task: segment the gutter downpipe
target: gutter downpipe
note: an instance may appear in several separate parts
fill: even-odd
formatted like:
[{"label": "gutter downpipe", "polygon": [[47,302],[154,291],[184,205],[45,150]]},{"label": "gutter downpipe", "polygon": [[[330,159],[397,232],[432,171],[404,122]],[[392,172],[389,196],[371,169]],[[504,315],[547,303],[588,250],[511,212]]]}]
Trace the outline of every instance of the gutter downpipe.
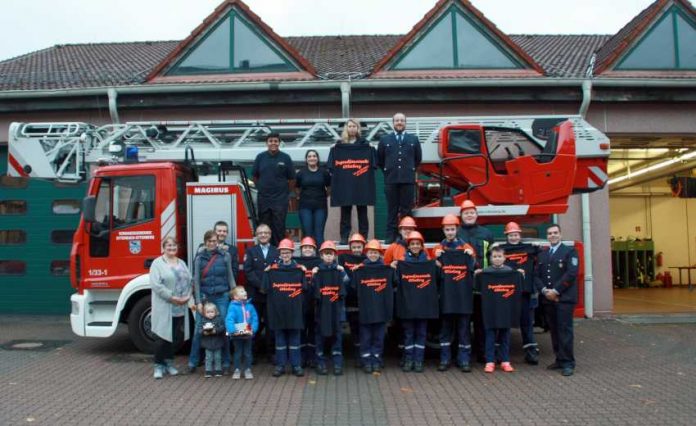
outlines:
[{"label": "gutter downpipe", "polygon": [[118,103],[117,105],[118,94],[117,89],[112,87],[107,90],[108,100],[108,104],[110,116],[113,124],[120,124],[120,120],[118,112]]},{"label": "gutter downpipe", "polygon": [[[593,300],[593,276],[591,222],[590,200],[588,192],[581,194],[582,216],[582,229],[584,253],[584,311],[585,317],[589,319],[593,318],[594,311]],[[592,73],[594,62],[594,55],[588,69],[587,77],[582,83],[582,102],[580,108],[579,113],[584,119],[589,108],[592,94]]]},{"label": "gutter downpipe", "polygon": [[342,118],[347,119],[350,117],[350,103],[351,89],[351,85],[350,81],[340,83],[341,99],[341,104]]}]

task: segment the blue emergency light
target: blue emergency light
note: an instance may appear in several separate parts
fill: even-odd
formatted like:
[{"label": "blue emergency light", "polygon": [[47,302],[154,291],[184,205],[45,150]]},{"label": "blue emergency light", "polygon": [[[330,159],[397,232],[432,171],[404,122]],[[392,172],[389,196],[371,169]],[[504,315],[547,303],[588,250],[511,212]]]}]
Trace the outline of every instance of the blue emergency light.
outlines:
[{"label": "blue emergency light", "polygon": [[124,158],[126,162],[138,162],[138,154],[139,150],[137,146],[127,146],[126,149]]}]

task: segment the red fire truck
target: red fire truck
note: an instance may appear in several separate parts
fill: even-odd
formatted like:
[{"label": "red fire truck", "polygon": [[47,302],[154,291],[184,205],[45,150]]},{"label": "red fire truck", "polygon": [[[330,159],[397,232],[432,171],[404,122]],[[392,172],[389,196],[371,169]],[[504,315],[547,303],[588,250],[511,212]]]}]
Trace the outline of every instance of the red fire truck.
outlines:
[{"label": "red fire truck", "polygon": [[[331,146],[340,138],[341,119],[321,120],[208,121],[204,122],[140,122],[95,126],[84,123],[13,123],[9,129],[9,175],[71,181],[91,180],[71,249],[72,311],[70,315],[73,332],[80,336],[111,337],[120,323],[127,323],[132,342],[142,351],[151,351],[149,265],[161,253],[160,242],[166,236],[175,236],[181,242],[179,255],[190,263],[204,232],[220,219],[230,223],[229,237],[242,257],[246,247],[253,244],[255,190],[244,170],[263,149],[267,133],[279,132],[284,143],[280,148],[301,164],[307,149],[315,149],[325,159]],[[504,117],[467,117],[409,118],[408,131],[417,134],[422,145],[423,162],[419,169],[419,198],[413,214],[427,238],[439,239],[439,220],[447,213],[459,213],[458,204],[468,198],[478,204],[482,223],[504,223],[512,219],[522,223],[540,223],[567,210],[570,195],[601,189],[606,184],[609,139],[578,116]],[[392,130],[390,119],[363,119],[363,135],[374,145],[384,133]]]}]

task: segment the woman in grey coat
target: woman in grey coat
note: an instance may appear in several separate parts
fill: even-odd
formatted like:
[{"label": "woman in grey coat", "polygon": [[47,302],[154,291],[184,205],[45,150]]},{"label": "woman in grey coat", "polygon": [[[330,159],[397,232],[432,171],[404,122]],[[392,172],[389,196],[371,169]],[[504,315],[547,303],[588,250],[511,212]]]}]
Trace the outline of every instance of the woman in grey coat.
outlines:
[{"label": "woman in grey coat", "polygon": [[152,300],[151,323],[152,331],[156,336],[154,358],[154,379],[161,379],[165,373],[172,375],[179,374],[173,364],[174,349],[183,338],[188,341],[188,308],[195,308],[192,294],[191,275],[185,263],[177,257],[178,243],[173,237],[166,237],[162,242],[163,255],[154,260],[150,269],[150,280],[152,291]]}]

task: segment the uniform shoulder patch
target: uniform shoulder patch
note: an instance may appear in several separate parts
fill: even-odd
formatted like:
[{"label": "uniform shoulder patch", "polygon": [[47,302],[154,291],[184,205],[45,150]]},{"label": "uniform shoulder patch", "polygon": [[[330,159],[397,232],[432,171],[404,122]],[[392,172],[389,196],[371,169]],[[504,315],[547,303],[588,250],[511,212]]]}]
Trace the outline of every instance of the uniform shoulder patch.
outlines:
[{"label": "uniform shoulder patch", "polygon": [[574,266],[578,266],[578,258],[576,257],[572,257],[571,260],[572,265]]}]

